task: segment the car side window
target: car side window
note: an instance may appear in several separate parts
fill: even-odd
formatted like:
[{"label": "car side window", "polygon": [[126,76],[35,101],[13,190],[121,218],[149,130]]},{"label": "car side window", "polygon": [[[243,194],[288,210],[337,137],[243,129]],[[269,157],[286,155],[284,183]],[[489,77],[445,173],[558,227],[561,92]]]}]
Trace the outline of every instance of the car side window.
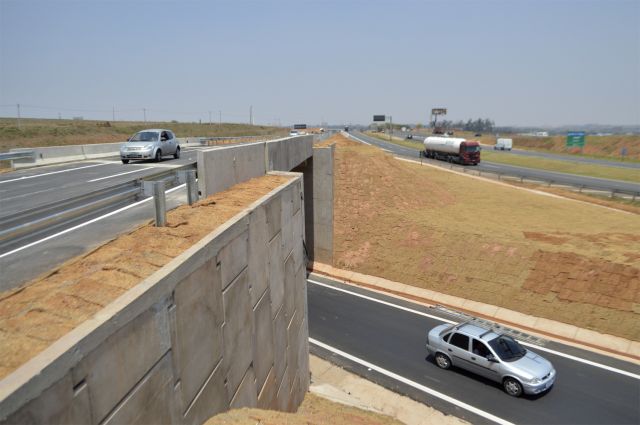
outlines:
[{"label": "car side window", "polygon": [[448,334],[444,335],[443,339],[445,342],[449,342],[449,339],[451,335],[451,333],[446,333]]},{"label": "car side window", "polygon": [[164,130],[161,134],[161,140],[166,140],[168,139],[167,132],[165,131]]},{"label": "car side window", "polygon": [[173,133],[170,131],[166,132],[168,133],[169,139],[175,139],[175,137],[174,133]]},{"label": "car side window", "polygon": [[487,355],[491,354],[487,346],[479,340],[473,339],[472,342],[472,351],[473,353],[482,357],[487,357]]},{"label": "car side window", "polygon": [[451,337],[449,342],[450,344],[460,348],[468,351],[469,349],[469,337],[465,335],[458,333],[454,333]]}]

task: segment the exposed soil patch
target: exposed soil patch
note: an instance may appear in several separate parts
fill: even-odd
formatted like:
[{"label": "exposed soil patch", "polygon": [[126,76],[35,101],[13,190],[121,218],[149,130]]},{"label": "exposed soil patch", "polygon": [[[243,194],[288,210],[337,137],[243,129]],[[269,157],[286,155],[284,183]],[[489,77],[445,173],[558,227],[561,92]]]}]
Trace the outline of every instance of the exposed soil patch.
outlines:
[{"label": "exposed soil patch", "polygon": [[336,142],[334,218],[334,266],[339,267],[449,294],[640,341],[640,286],[639,281],[640,253],[640,217],[569,200],[544,196],[398,160],[377,149],[337,136],[325,143]]},{"label": "exposed soil patch", "polygon": [[105,306],[163,266],[255,201],[288,180],[286,176],[263,176],[235,186],[228,190],[211,196],[191,206],[182,206],[167,213],[167,227],[159,228],[149,224],[141,227],[63,265],[47,275],[34,280],[21,288],[0,293],[0,379],[43,350],[50,344],[92,316]]},{"label": "exposed soil patch", "polygon": [[401,425],[402,423],[388,416],[333,402],[308,392],[303,402],[295,414],[266,410],[243,408],[229,411],[210,418],[204,425],[280,425],[284,424],[291,425],[320,425],[324,424],[345,425]]}]

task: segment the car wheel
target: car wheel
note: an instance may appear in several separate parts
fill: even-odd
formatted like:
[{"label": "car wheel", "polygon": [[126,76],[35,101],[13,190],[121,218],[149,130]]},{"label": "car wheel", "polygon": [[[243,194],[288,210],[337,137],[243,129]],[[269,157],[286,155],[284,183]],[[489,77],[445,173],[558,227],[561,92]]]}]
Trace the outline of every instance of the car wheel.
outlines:
[{"label": "car wheel", "polygon": [[174,156],[175,159],[179,159],[180,157],[180,147],[177,147]]},{"label": "car wheel", "polygon": [[160,162],[162,158],[162,154],[161,150],[158,149],[156,152],[155,156],[155,160],[156,162]]},{"label": "car wheel", "polygon": [[450,368],[451,367],[451,363],[449,358],[445,355],[441,353],[437,353],[435,356],[435,359],[437,366],[445,370]]},{"label": "car wheel", "polygon": [[503,382],[503,386],[506,393],[510,395],[515,397],[519,397],[521,396],[523,391],[522,386],[518,381],[512,378],[506,378]]},{"label": "car wheel", "polygon": [[129,162],[129,160],[127,159],[122,159],[122,163],[124,164],[128,164]]}]

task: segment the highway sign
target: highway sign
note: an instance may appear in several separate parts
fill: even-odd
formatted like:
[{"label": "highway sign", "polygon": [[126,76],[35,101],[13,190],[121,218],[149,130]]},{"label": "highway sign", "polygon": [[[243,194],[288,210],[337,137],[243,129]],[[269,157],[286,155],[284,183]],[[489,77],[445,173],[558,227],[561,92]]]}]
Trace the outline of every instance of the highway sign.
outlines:
[{"label": "highway sign", "polygon": [[307,125],[305,124],[294,124],[293,128],[297,130],[298,129],[307,129]]},{"label": "highway sign", "polygon": [[384,115],[373,115],[373,120],[374,122],[381,121],[383,122],[386,121],[386,116]]},{"label": "highway sign", "polygon": [[585,143],[585,132],[568,132],[567,134],[566,145],[567,148],[574,147],[578,147],[583,148]]},{"label": "highway sign", "polygon": [[446,115],[447,113],[447,109],[445,108],[433,108],[431,112],[432,115]]}]

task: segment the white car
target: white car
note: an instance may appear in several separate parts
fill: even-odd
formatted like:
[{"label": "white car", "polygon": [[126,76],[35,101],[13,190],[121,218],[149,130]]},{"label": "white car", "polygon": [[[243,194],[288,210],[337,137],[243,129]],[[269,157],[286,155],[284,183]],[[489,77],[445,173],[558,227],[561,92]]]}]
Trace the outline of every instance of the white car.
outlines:
[{"label": "white car", "polygon": [[299,134],[300,133],[296,130],[291,130],[289,134],[289,136],[298,136]]},{"label": "white car", "polygon": [[127,164],[131,159],[153,159],[158,162],[162,160],[162,156],[171,155],[177,160],[180,156],[180,147],[175,135],[171,130],[161,129],[149,129],[140,131],[133,136],[124,144],[120,148],[120,156],[123,164]]}]

